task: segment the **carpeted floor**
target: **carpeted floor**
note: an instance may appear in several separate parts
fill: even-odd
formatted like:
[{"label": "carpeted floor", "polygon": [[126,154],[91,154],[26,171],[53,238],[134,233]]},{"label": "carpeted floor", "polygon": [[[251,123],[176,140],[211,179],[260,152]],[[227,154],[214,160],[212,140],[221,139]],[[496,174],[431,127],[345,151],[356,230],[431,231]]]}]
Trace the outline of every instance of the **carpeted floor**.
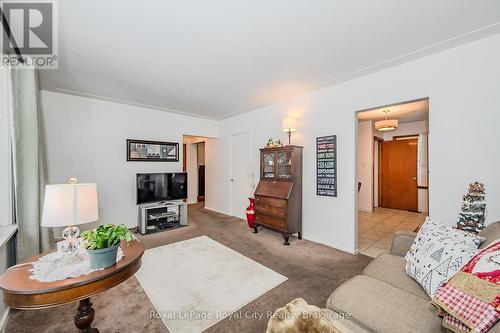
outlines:
[{"label": "carpeted floor", "polygon": [[[280,234],[267,230],[263,230],[254,235],[244,221],[204,209],[198,205],[190,205],[189,210],[189,227],[140,237],[147,249],[205,235],[287,277],[287,281],[239,310],[230,318],[225,319],[210,328],[205,332],[265,332],[269,315],[275,310],[297,297],[303,297],[310,304],[324,307],[327,299],[333,290],[348,279],[360,273],[372,258],[362,255],[356,256],[305,240],[290,239],[291,246],[283,246],[283,239]],[[169,332],[160,319],[152,318],[154,309],[136,279],[133,277],[125,282],[93,298],[92,301],[96,310],[96,317],[93,324],[103,333]],[[78,332],[72,322],[77,307],[77,303],[55,308],[31,311],[12,310],[6,326],[6,333],[49,332],[54,333]],[[182,281],[172,281],[172,283],[182,283]],[[167,267],[164,269],[175,269],[175,267]]]}]

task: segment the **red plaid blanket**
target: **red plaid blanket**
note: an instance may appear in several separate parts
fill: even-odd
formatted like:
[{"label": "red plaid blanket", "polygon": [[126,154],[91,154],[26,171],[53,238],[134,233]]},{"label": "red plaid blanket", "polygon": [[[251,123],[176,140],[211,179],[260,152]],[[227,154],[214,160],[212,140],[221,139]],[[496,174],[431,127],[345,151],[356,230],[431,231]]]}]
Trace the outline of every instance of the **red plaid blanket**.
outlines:
[{"label": "red plaid blanket", "polygon": [[443,325],[453,331],[461,333],[468,332],[474,332],[481,333],[485,332],[496,323],[500,316],[500,241],[495,241],[490,246],[483,250],[471,259],[469,263],[447,283],[438,290],[431,303],[445,312],[443,321]]}]

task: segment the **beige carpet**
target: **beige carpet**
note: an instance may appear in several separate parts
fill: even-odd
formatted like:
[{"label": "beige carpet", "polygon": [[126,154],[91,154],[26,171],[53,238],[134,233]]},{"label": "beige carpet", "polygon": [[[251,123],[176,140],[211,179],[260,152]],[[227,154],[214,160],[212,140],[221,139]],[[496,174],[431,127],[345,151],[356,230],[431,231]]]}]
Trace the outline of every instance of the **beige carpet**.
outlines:
[{"label": "beige carpet", "polygon": [[223,245],[206,236],[203,236],[147,250],[142,258],[142,267],[135,275],[157,312],[155,316],[161,318],[171,333],[196,333],[201,332],[223,319],[227,318],[240,308],[287,280],[287,278]]},{"label": "beige carpet", "polygon": [[[302,297],[310,304],[324,307],[327,299],[335,288],[355,275],[360,274],[372,258],[362,255],[353,255],[305,240],[298,240],[294,237],[290,240],[291,246],[284,246],[281,234],[265,229],[254,235],[243,220],[203,209],[201,205],[189,205],[189,226],[184,228],[139,237],[148,249],[154,248],[205,235],[285,276],[289,279],[236,312],[255,314],[255,316],[230,317],[218,322],[203,333],[244,333],[265,332],[268,321],[267,312],[272,312],[298,297]],[[92,298],[96,312],[94,323],[101,333],[136,333],[140,332],[169,333],[161,319],[150,318],[150,313],[156,311],[134,276],[123,283],[108,290]],[[5,333],[56,333],[78,333],[73,323],[77,304],[73,303],[55,308],[29,311],[12,310],[6,328]]]}]

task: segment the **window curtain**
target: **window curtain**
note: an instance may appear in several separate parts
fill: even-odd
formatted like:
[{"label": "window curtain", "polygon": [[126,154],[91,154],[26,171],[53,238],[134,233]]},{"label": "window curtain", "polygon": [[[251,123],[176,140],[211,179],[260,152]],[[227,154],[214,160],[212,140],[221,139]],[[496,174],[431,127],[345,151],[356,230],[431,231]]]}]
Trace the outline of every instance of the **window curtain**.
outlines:
[{"label": "window curtain", "polygon": [[14,186],[14,197],[15,219],[18,226],[18,231],[16,241],[17,245],[16,258],[18,262],[50,248],[52,243],[51,230],[40,226],[43,197],[46,180],[44,137],[42,118],[39,105],[39,94],[36,68],[21,65],[9,68],[9,77],[10,120],[12,128],[12,147]]}]

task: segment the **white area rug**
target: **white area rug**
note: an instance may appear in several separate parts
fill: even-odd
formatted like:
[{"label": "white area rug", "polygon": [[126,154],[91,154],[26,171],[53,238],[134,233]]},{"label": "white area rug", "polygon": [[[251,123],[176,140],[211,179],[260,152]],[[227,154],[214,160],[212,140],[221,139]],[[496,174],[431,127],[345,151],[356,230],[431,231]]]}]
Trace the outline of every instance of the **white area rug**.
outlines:
[{"label": "white area rug", "polygon": [[195,238],[147,250],[142,259],[142,267],[135,275],[157,311],[154,317],[161,318],[171,333],[194,333],[201,332],[228,316],[250,302],[287,280],[286,277],[205,236]]}]

